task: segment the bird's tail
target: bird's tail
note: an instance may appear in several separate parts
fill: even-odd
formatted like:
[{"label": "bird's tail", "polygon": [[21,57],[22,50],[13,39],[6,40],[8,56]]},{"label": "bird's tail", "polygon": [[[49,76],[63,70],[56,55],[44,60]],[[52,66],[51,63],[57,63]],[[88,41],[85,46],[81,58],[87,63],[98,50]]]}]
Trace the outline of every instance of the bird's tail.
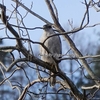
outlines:
[{"label": "bird's tail", "polygon": [[56,75],[55,74],[51,72],[50,81],[50,86],[54,86],[56,82]]}]

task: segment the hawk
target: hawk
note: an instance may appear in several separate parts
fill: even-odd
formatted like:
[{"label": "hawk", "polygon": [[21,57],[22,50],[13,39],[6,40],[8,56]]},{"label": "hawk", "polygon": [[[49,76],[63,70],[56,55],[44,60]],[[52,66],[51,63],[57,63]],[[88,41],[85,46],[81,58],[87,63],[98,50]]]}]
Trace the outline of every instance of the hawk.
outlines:
[{"label": "hawk", "polygon": [[[44,30],[43,34],[40,40],[41,43],[45,43],[43,44],[47,47],[51,54],[47,54],[49,53],[41,46],[40,45],[40,50],[41,60],[42,60],[51,64],[52,65],[54,66],[52,67],[56,66],[55,62],[53,58],[53,57],[57,60],[61,57],[62,51],[62,47],[60,38],[57,34],[57,36],[53,36],[49,38],[48,37],[52,35],[55,35],[56,34],[52,27],[50,27],[52,26],[47,24],[43,26],[43,30]],[[53,74],[55,73],[50,72],[51,75],[50,80],[50,86],[54,86],[56,82],[56,75]]]}]

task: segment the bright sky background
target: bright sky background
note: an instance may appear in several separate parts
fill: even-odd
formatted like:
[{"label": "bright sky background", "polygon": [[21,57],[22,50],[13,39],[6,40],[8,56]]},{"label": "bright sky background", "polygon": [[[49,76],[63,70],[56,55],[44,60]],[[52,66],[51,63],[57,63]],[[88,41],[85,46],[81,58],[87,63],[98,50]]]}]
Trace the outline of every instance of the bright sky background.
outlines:
[{"label": "bright sky background", "polygon": [[[68,24],[68,20],[73,21],[73,27],[77,27],[80,26],[83,16],[85,12],[86,8],[84,4],[81,3],[85,1],[83,0],[54,0],[56,6],[58,10],[59,19],[62,26],[67,30],[71,29],[70,28],[70,26]],[[22,3],[29,8],[31,7],[32,1],[33,3],[32,11],[33,11],[51,22],[53,22],[52,20],[46,4],[45,1],[46,0],[22,0]],[[100,28],[99,28],[100,26],[95,26],[97,27],[85,29],[81,31],[80,30],[79,36],[80,34],[82,38],[83,36],[85,37],[81,39],[82,42],[84,42],[84,38],[85,38],[85,43],[88,40],[96,42],[94,41],[96,41],[100,38],[94,35],[92,35],[98,33]],[[38,27],[42,27],[45,23],[39,19],[35,17],[29,13],[28,14],[24,21],[26,26],[27,27],[31,28]],[[100,12],[96,12],[96,11],[93,7],[91,8],[90,9],[90,14],[89,12],[90,16],[90,24],[88,25],[94,25],[92,24],[100,23]],[[37,29],[35,30],[29,31],[30,36],[33,41],[39,41],[41,34],[42,36],[43,30],[39,29]],[[15,5],[15,3],[10,0],[4,0],[4,4],[6,5],[7,9],[7,15],[10,15],[12,10],[13,10],[12,4],[13,5]],[[26,14],[26,10],[25,10],[21,7],[18,8],[21,10],[19,10],[22,15],[24,16]],[[15,19],[12,19],[9,23],[16,24]],[[9,44],[8,43],[8,42],[5,43],[6,45],[10,45],[11,45],[15,43],[11,41],[11,43],[9,40]],[[2,0],[0,0],[0,3],[2,3]],[[2,36],[2,34],[0,34],[1,38]],[[36,46],[35,50],[37,48]],[[90,0],[86,0],[88,1]],[[98,0],[94,0],[96,1]],[[4,34],[3,35],[4,37]]]},{"label": "bright sky background", "polygon": [[[59,18],[61,24],[64,28],[69,29],[68,22],[68,20],[73,21],[73,26],[78,27],[80,24],[83,17],[84,13],[86,9],[85,10],[85,5],[80,2],[84,2],[84,0],[54,0],[56,6],[58,10]],[[49,13],[46,5],[44,1],[46,0],[22,0],[22,4],[23,3],[28,7],[30,8],[32,2],[33,2],[33,6],[32,10],[41,16],[50,21],[52,21],[51,17]],[[38,19],[32,15],[28,14],[28,15],[25,21],[28,28],[29,27],[34,27],[38,26],[42,27],[45,23]],[[96,12],[94,8],[90,8],[90,23],[91,25],[97,23],[99,23],[100,21],[100,12]],[[42,32],[42,30],[38,30],[34,31],[31,31],[30,33],[35,40],[38,40],[39,39]],[[5,1],[5,5],[6,5],[8,9],[12,11],[12,7],[11,4],[16,4],[10,1],[12,0],[3,0]],[[85,34],[89,33],[88,34],[92,32],[93,32],[94,28],[98,33],[99,29],[99,25],[98,27],[90,28],[83,31],[87,33]],[[26,11],[24,12],[20,12],[24,15]],[[36,34],[34,38],[33,34]],[[1,0],[0,0],[1,3],[3,1]],[[22,10],[24,11],[22,8],[20,11]],[[90,0],[86,0],[88,1]],[[96,1],[98,0],[94,0]]]}]

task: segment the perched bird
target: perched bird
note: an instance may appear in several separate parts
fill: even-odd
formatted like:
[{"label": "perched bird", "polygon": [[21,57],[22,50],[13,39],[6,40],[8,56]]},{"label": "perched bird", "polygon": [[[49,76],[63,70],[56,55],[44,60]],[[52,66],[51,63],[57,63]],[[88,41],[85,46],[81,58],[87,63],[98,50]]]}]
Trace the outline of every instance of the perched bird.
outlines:
[{"label": "perched bird", "polygon": [[[54,66],[52,67],[56,66],[56,64],[53,58],[53,57],[57,60],[61,57],[62,51],[62,47],[60,38],[57,34],[57,36],[53,36],[49,38],[48,37],[52,35],[56,34],[52,28],[51,25],[46,24],[46,25],[43,26],[43,30],[44,30],[43,34],[40,40],[41,43],[45,43],[44,44],[48,49],[50,52],[50,54],[48,54],[48,52],[41,46],[40,45],[40,50],[41,60],[42,60],[51,64],[52,65]],[[53,74],[55,73],[50,72],[51,77],[50,78],[50,86],[54,86],[56,82],[56,75]]]}]

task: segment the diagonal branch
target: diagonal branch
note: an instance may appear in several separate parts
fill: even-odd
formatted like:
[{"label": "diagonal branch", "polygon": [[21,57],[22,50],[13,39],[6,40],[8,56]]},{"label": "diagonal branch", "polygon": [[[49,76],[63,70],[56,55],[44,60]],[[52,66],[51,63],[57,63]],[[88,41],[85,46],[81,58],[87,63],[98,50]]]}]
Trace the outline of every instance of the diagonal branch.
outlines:
[{"label": "diagonal branch", "polygon": [[21,3],[17,0],[11,0],[13,1],[22,7],[27,11],[31,13],[31,14],[35,16],[44,22],[49,24],[52,25],[52,23],[50,23],[50,22],[39,15],[32,11]]},{"label": "diagonal branch", "polygon": [[45,0],[46,3],[48,7],[52,18],[57,28],[58,27],[57,29],[60,31],[59,29],[63,30],[64,32],[64,30],[61,26],[59,22],[56,17],[52,7],[49,0]]},{"label": "diagonal branch", "polygon": [[[11,26],[7,20],[6,13],[6,7],[1,4],[0,5],[1,10],[2,8],[1,12],[1,16],[0,16],[2,21],[9,30],[16,38],[20,38],[18,34]],[[21,47],[22,47],[22,44],[20,40],[16,39],[17,43],[18,46]]]},{"label": "diagonal branch", "polygon": [[[63,35],[63,36],[66,40],[71,48],[74,52],[77,58],[78,57],[83,57],[83,55],[81,53],[77,48],[74,43],[68,35],[66,34],[67,35]],[[54,13],[52,10],[53,10],[51,5],[49,1],[50,0],[45,0],[47,4],[49,10],[53,20],[54,20],[54,22],[56,27],[54,28],[58,29],[59,27],[60,32],[65,32],[65,31],[61,26],[57,19],[55,17],[54,15],[53,17]],[[98,82],[99,78],[95,76],[93,72],[85,59],[80,59],[80,60],[84,67],[92,78],[93,79],[95,79],[96,84],[100,85],[99,84]]]},{"label": "diagonal branch", "polygon": [[59,20],[58,16],[58,12],[53,0],[50,0],[51,3],[55,13],[55,15],[57,19],[58,20]]}]

